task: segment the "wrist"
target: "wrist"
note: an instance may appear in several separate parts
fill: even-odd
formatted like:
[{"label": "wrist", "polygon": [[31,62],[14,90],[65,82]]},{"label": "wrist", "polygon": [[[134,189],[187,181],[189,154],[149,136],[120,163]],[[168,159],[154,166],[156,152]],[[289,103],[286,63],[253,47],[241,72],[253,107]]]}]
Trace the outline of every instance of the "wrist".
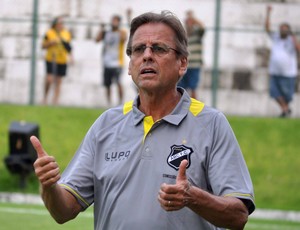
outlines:
[{"label": "wrist", "polygon": [[188,182],[184,190],[185,195],[189,194],[189,192],[192,186],[192,185],[188,180]]},{"label": "wrist", "polygon": [[191,205],[192,200],[191,193],[192,187],[193,187],[191,183],[190,184],[189,180],[184,190],[184,196],[183,200],[184,206],[189,206],[190,203]]}]

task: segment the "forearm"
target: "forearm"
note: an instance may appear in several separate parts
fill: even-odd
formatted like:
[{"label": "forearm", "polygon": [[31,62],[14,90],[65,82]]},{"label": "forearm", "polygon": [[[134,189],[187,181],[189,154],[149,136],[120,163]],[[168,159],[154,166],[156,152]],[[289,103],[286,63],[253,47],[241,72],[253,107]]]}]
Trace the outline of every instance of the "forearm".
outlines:
[{"label": "forearm", "polygon": [[271,8],[267,8],[266,16],[265,23],[265,31],[269,33],[271,32],[270,26],[270,22]]},{"label": "forearm", "polygon": [[81,210],[81,208],[79,204],[73,195],[63,188],[61,187],[57,184],[56,184],[49,188],[45,189],[41,188],[41,196],[43,200],[46,207],[50,213],[52,217],[56,220],[56,222],[61,224],[66,222],[76,217]]},{"label": "forearm", "polygon": [[42,44],[42,48],[45,49],[47,49],[53,46],[57,45],[58,42],[57,41],[45,40]]},{"label": "forearm", "polygon": [[194,19],[194,23],[202,29],[205,29],[204,23],[202,23],[202,21]]},{"label": "forearm", "polygon": [[53,43],[49,41],[46,41],[42,43],[42,49],[46,49],[54,45],[53,44]]},{"label": "forearm", "polygon": [[187,204],[186,206],[205,219],[216,226],[230,229],[235,230],[239,230],[243,229],[248,219],[248,211],[246,207],[240,199],[233,197],[223,197],[215,196],[196,187],[192,186],[187,192]]},{"label": "forearm", "polygon": [[99,32],[95,40],[95,42],[101,42],[99,41],[103,40],[104,35],[104,31],[103,30]]},{"label": "forearm", "polygon": [[61,39],[61,41],[66,51],[70,54],[72,50],[72,47],[70,42],[68,41],[64,41],[66,40]]},{"label": "forearm", "polygon": [[295,48],[296,49],[299,54],[300,52],[300,44],[297,40],[296,36],[293,34],[292,33],[292,38]]},{"label": "forearm", "polygon": [[[270,21],[269,16],[267,16],[265,23],[265,31],[269,33],[270,33]],[[268,15],[270,14],[266,14]]]}]

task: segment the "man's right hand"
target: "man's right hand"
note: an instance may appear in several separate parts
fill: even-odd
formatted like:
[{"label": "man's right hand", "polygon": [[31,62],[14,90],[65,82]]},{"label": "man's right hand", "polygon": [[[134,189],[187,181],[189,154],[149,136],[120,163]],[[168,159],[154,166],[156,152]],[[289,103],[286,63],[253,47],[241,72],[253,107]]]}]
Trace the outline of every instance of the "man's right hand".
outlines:
[{"label": "man's right hand", "polygon": [[54,156],[49,156],[43,148],[38,138],[34,136],[30,136],[30,140],[37,153],[37,159],[34,163],[34,165],[35,173],[39,180],[44,190],[50,188],[57,183],[57,182],[60,178],[60,172],[59,167],[55,160]]}]

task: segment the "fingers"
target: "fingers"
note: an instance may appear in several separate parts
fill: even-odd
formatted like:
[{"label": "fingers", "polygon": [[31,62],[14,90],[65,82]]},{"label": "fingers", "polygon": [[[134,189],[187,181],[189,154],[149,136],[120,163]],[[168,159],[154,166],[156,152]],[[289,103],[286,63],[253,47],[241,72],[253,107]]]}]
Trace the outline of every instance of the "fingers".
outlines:
[{"label": "fingers", "polygon": [[54,162],[52,163],[47,165],[41,168],[37,168],[35,172],[40,182],[43,187],[50,187],[56,183],[60,178],[60,171],[58,166],[56,162]]},{"label": "fingers", "polygon": [[169,184],[163,183],[161,186],[160,190],[165,193],[168,194],[183,194],[181,193],[185,192],[186,188],[189,183],[186,174],[186,169],[188,162],[187,160],[183,160],[180,164],[178,174],[176,180],[176,184]]},{"label": "fingers", "polygon": [[50,187],[57,182],[60,178],[60,172],[58,164],[56,162],[54,157],[48,155],[44,149],[43,148],[38,138],[34,136],[30,136],[30,140],[37,153],[37,159],[34,163],[33,165],[35,170],[35,173],[43,187],[45,188]]},{"label": "fingers", "polygon": [[158,200],[162,208],[167,211],[174,211],[179,210],[185,206],[184,200],[182,199],[174,199],[174,197],[170,196],[166,195],[168,194],[162,195],[164,194],[159,194],[158,196]]},{"label": "fingers", "polygon": [[185,200],[186,190],[189,185],[186,174],[186,168],[188,164],[188,160],[182,160],[180,164],[177,177],[176,180],[176,184],[172,184],[172,185],[164,183],[161,186],[158,196],[158,200],[162,208],[167,211],[171,211],[178,210],[184,207],[186,204]]},{"label": "fingers", "polygon": [[51,156],[40,159],[37,159],[34,163],[35,173],[39,179],[46,179],[50,176],[47,176],[48,174],[51,175],[51,173],[54,177],[56,175],[55,171],[60,168],[58,166],[58,165],[55,160],[54,157]]},{"label": "fingers", "polygon": [[49,156],[45,156],[41,158],[39,158],[37,159],[34,164],[35,173],[38,178],[40,182],[43,187],[50,187],[57,182],[60,178],[60,171],[59,167],[54,158],[55,157]]},{"label": "fingers", "polygon": [[32,136],[31,135],[30,140],[37,153],[37,157],[40,158],[44,156],[48,156],[48,155],[44,150],[38,138],[34,136]]}]

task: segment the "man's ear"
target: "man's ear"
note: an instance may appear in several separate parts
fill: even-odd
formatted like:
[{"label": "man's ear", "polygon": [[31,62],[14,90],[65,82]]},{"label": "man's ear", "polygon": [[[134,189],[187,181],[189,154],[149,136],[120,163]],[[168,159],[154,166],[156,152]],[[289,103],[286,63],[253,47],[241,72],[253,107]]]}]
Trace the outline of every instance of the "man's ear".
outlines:
[{"label": "man's ear", "polygon": [[128,71],[128,75],[132,76],[131,75],[131,59],[129,62]]},{"label": "man's ear", "polygon": [[186,73],[188,64],[188,61],[186,57],[182,57],[181,59],[180,57],[180,61],[179,76],[181,77]]}]

